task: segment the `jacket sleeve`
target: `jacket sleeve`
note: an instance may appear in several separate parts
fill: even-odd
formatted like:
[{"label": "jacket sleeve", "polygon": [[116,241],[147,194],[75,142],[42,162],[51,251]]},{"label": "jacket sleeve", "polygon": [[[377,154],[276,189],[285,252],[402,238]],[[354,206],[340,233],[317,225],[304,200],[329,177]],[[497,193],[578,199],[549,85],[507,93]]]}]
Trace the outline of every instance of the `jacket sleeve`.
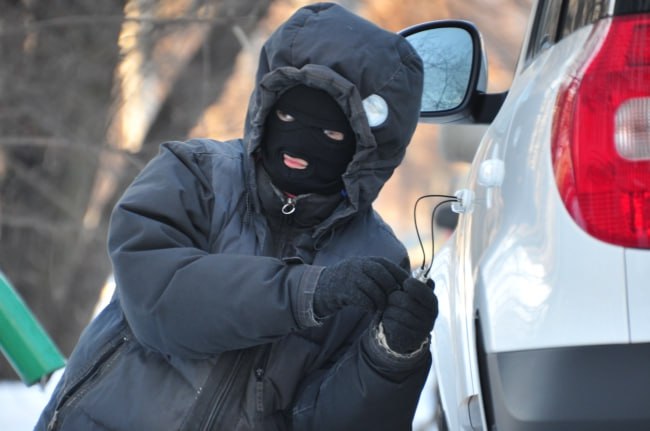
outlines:
[{"label": "jacket sleeve", "polygon": [[214,197],[209,178],[199,168],[193,152],[186,148],[189,144],[163,144],[160,154],[147,165],[127,190],[113,211],[109,233],[109,252],[112,260],[118,295],[126,317],[135,335],[142,344],[161,353],[193,358],[202,358],[224,351],[243,348],[271,341],[303,327],[316,325],[311,307],[311,299],[320,268],[307,265],[291,265],[274,258],[250,255],[213,254],[208,253]]},{"label": "jacket sleeve", "polygon": [[310,430],[352,430],[365,429],[395,431],[410,430],[419,398],[431,365],[431,356],[428,347],[422,349],[415,355],[406,358],[386,351],[377,340],[376,325],[372,325],[356,343],[330,368],[315,373],[306,380],[296,400],[291,416],[293,429]]}]

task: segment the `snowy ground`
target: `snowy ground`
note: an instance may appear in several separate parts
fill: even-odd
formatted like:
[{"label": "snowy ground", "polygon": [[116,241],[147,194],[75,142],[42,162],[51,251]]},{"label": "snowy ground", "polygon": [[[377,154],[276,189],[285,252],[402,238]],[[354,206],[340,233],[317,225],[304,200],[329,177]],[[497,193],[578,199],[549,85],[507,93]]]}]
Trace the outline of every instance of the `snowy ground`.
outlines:
[{"label": "snowy ground", "polygon": [[19,381],[0,381],[0,430],[5,431],[25,431],[32,430],[42,410],[48,401],[52,392],[63,371],[56,371],[44,388],[38,385],[28,387]]}]

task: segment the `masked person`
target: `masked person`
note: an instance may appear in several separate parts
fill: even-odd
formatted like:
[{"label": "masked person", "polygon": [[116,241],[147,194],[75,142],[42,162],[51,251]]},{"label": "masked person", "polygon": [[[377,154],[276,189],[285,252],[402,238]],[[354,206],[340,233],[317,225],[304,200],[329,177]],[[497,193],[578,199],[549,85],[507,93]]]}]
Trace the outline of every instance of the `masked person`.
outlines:
[{"label": "masked person", "polygon": [[438,309],[431,286],[409,277],[407,252],[370,205],[402,159],[417,122],[422,88],[422,62],[404,38],[381,29],[337,5],[322,3],[302,8],[275,31],[262,49],[256,85],[250,103],[244,139],[222,142],[202,139],[162,144],[160,152],[134,180],[114,209],[108,236],[117,290],[111,301],[82,334],[64,374],[37,425],[38,430],[408,430],[430,365],[429,337]]}]

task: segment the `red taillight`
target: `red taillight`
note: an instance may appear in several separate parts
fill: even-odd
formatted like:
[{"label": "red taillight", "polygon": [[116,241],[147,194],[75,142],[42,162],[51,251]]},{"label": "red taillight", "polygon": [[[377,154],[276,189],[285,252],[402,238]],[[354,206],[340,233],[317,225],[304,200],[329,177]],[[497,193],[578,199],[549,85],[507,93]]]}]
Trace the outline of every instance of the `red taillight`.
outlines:
[{"label": "red taillight", "polygon": [[581,59],[559,93],[553,122],[552,145],[553,168],[560,194],[569,212],[578,224],[591,235],[606,242],[627,247],[650,248],[650,17],[634,15],[602,20],[596,25]]}]

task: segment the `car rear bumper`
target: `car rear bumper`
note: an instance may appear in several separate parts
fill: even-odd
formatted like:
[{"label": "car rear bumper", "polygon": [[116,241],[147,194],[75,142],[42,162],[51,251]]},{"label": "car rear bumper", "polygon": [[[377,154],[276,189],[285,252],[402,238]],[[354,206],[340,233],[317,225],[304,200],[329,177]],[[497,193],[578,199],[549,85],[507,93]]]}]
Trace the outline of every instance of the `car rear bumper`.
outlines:
[{"label": "car rear bumper", "polygon": [[650,343],[635,344],[572,347],[483,354],[481,364],[482,383],[488,424],[495,425],[498,431],[587,430],[650,430]]}]

